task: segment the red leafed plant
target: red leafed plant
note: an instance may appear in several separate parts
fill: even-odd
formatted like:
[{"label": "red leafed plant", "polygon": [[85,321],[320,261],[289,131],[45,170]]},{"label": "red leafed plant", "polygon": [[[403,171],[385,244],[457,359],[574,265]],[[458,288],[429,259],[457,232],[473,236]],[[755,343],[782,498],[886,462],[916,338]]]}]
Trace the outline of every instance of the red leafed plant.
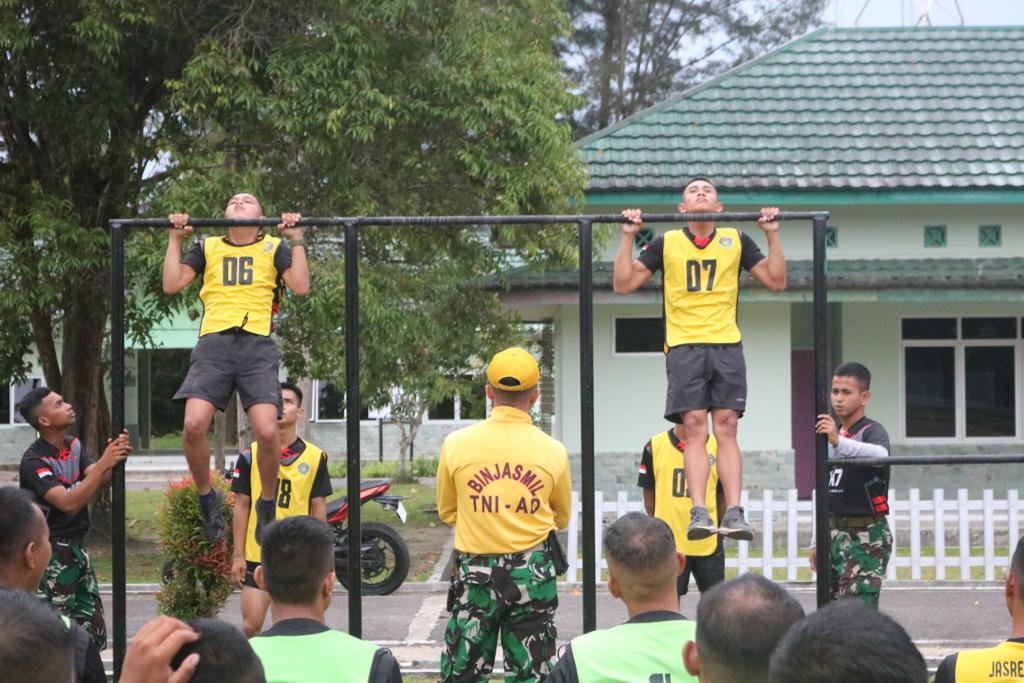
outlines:
[{"label": "red leafed plant", "polygon": [[229,493],[227,482],[215,472],[210,477],[224,500],[222,511],[228,532],[218,543],[210,543],[202,534],[200,512],[195,485],[191,477],[169,483],[157,518],[161,545],[167,558],[164,567],[164,587],[157,595],[159,612],[182,619],[216,617],[234,588],[229,577],[232,556],[231,539],[233,495]]}]

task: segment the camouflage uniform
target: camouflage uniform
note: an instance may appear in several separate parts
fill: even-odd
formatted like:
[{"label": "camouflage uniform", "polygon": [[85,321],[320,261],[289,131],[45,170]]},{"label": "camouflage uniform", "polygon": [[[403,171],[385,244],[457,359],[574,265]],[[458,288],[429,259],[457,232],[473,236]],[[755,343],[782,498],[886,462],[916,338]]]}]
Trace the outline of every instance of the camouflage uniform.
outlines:
[{"label": "camouflage uniform", "polygon": [[501,555],[459,554],[454,568],[450,606],[451,616],[445,632],[445,646],[441,663],[441,680],[445,682],[486,681],[491,673],[500,631],[507,682],[542,681],[552,669],[556,651],[556,630],[553,619],[558,602],[555,569],[547,549]]},{"label": "camouflage uniform", "polygon": [[52,543],[52,558],[41,579],[39,590],[42,598],[59,609],[62,613],[78,622],[89,634],[100,651],[106,648],[106,630],[103,606],[99,593],[98,583],[86,551],[81,545],[68,543],[54,539]]},{"label": "camouflage uniform", "polygon": [[862,528],[840,528],[831,530],[831,566],[830,589],[832,599],[851,596],[856,597],[868,604],[877,606],[882,582],[892,552],[892,534],[887,522],[884,518]]}]

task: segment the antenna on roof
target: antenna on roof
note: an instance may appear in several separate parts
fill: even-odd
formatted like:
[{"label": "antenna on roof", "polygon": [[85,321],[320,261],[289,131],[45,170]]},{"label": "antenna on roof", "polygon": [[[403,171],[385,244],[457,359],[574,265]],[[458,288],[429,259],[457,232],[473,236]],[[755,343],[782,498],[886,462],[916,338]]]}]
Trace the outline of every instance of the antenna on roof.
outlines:
[{"label": "antenna on roof", "polygon": [[[920,14],[915,22],[915,26],[925,25],[932,26],[931,11],[934,5],[942,5],[935,0],[917,0],[917,4],[920,8]],[[965,25],[965,20],[958,0],[953,0],[953,4],[958,18],[960,27]],[[952,13],[947,8],[946,12],[952,16]]]},{"label": "antenna on roof", "polygon": [[[944,13],[957,20],[958,25],[963,26],[966,22],[958,0],[951,0],[953,8],[949,8],[947,0],[912,0],[912,17],[916,17],[913,23],[914,26],[933,26],[932,16],[936,8],[941,9]],[[859,27],[864,16],[873,0],[863,0],[859,10],[853,22],[853,27]],[[904,27],[907,16],[904,0],[900,1],[901,10],[900,25]],[[839,4],[837,0],[836,5],[838,18],[838,8]]]}]

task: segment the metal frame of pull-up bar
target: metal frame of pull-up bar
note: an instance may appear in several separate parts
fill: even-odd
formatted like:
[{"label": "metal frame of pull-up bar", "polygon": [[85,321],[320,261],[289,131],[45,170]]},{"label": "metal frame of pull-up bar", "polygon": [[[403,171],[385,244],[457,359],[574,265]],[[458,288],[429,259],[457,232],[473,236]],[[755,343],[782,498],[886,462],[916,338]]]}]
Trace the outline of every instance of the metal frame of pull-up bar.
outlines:
[{"label": "metal frame of pull-up bar", "polygon": [[[594,429],[592,225],[623,222],[620,214],[589,215],[493,216],[411,216],[302,218],[299,227],[344,227],[345,244],[346,366],[346,415],[359,415],[359,386],[358,227],[363,226],[538,225],[577,224],[578,231],[579,272],[581,405],[580,434],[583,572],[583,629],[587,632],[596,629],[596,570],[594,480]],[[137,228],[171,228],[168,219],[117,219],[110,221],[111,251],[111,434],[119,433],[124,426],[125,280],[124,262],[126,230]],[[781,221],[809,220],[813,223],[815,399],[816,414],[826,413],[829,375],[827,336],[828,316],[825,265],[825,240],[828,211],[780,212],[777,217]],[[119,676],[126,647],[125,481],[123,464],[114,469],[112,494],[113,640],[115,678]],[[644,214],[644,223],[729,222],[755,222],[761,217],[757,212],[724,212],[711,214]],[[817,537],[828,538],[825,492],[827,481],[827,443],[824,436],[816,438]],[[359,499],[360,445],[358,420],[346,420],[348,500]],[[349,561],[348,630],[357,637],[362,633],[360,564]],[[234,226],[276,226],[280,221],[274,217],[255,220],[193,219],[189,223],[196,228],[220,228]],[[349,558],[359,557],[360,535],[360,507],[350,506],[348,548]],[[818,553],[818,604],[828,600],[828,571],[829,553]]]}]

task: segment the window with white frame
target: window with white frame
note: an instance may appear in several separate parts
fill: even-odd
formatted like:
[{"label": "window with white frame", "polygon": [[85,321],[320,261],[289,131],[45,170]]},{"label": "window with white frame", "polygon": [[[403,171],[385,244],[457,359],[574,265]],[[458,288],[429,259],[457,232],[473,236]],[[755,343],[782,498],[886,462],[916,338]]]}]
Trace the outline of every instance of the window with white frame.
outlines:
[{"label": "window with white frame", "polygon": [[[330,383],[322,380],[313,380],[312,410],[315,421],[339,421],[345,419],[346,401],[346,393]],[[360,412],[360,420],[371,419],[371,411],[364,406]]]},{"label": "window with white frame", "polygon": [[903,399],[904,433],[908,439],[1015,439],[1021,431],[1019,406],[1021,402],[1021,319],[1016,317],[943,317],[939,318],[903,318],[902,323]]},{"label": "window with white frame", "polygon": [[661,317],[615,317],[614,322],[614,334],[613,347],[615,355],[626,354],[660,354],[664,353],[665,331],[664,324]]},{"label": "window with white frame", "polygon": [[16,408],[18,402],[32,389],[46,385],[42,377],[31,377],[20,383],[9,383],[6,391],[0,390],[0,425],[22,425],[26,422]]}]

